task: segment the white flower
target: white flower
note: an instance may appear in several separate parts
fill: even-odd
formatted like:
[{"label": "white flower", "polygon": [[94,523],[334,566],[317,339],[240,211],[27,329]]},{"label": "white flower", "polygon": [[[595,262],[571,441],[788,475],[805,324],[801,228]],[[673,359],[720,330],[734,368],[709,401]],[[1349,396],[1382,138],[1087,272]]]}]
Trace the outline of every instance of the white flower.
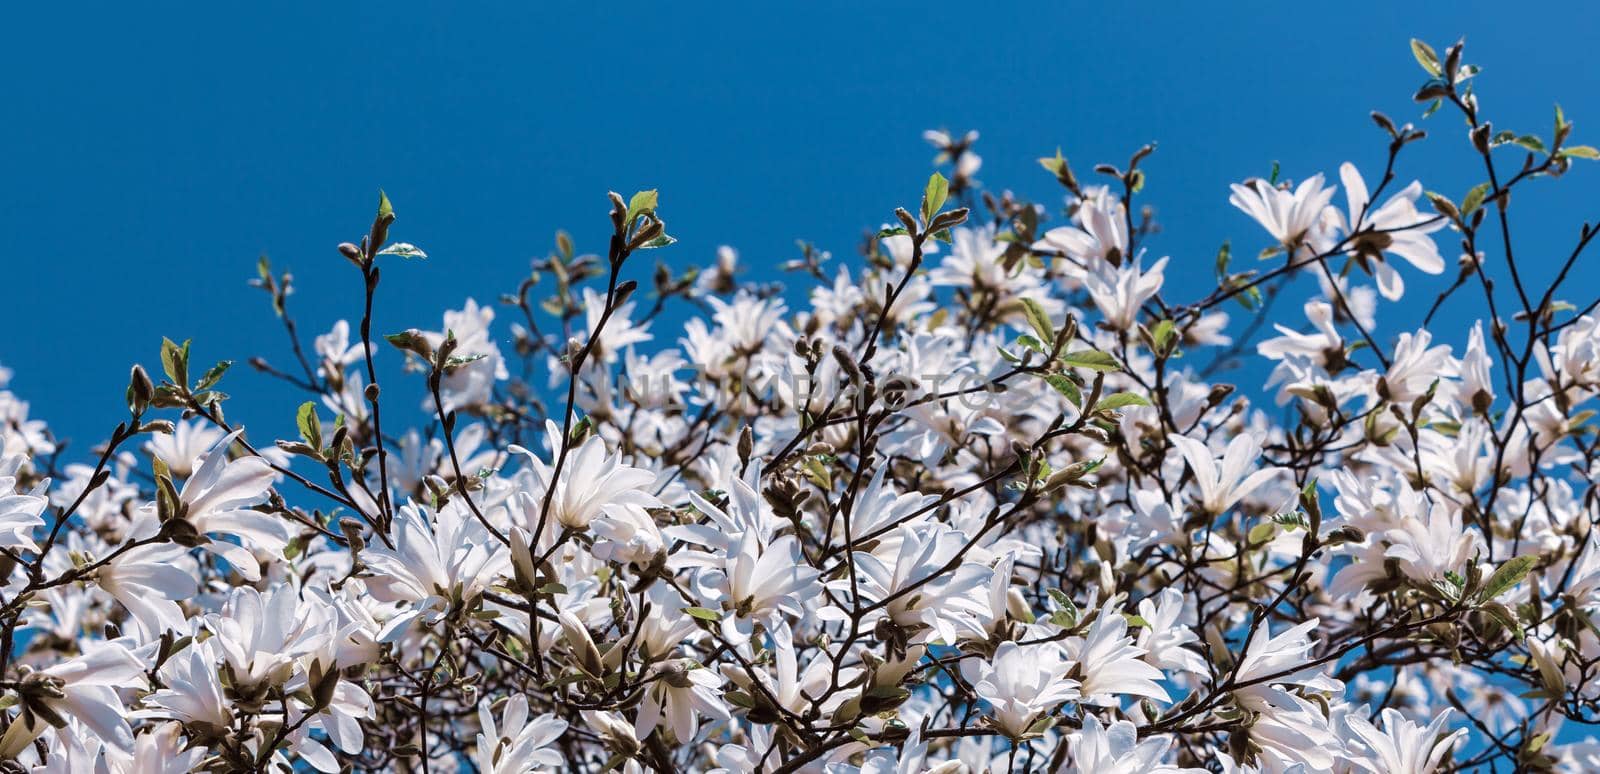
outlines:
[{"label": "white flower", "polygon": [[[436,351],[443,343],[447,334],[455,337],[457,344],[452,358],[479,358],[458,367],[443,377],[440,387],[443,409],[448,412],[489,402],[495,381],[509,376],[497,344],[489,334],[489,326],[495,315],[491,307],[479,307],[475,300],[468,298],[462,310],[444,312],[442,332],[424,332],[425,341]],[[422,401],[423,409],[432,414],[435,410],[431,396]]]},{"label": "white flower", "polygon": [[[558,480],[554,482],[554,493],[550,492],[555,475],[554,464],[548,466],[533,453],[520,447],[513,447],[513,451],[527,454],[530,470],[539,489],[535,494],[542,510],[545,497],[550,499],[546,523],[553,522],[571,530],[582,531],[588,529],[591,522],[605,514],[661,506],[661,502],[646,490],[657,478],[650,471],[625,465],[621,454],[608,454],[603,439],[592,434],[577,448],[568,452]],[[560,428],[553,422],[547,422],[547,436],[557,458],[565,441]],[[531,533],[536,523],[523,524]]]},{"label": "white flower", "polygon": [[434,512],[412,501],[401,507],[395,516],[394,548],[371,546],[362,554],[370,572],[366,582],[374,597],[382,601],[400,603],[406,607],[386,624],[378,639],[388,642],[397,639],[419,618],[429,626],[439,621],[456,606],[479,596],[509,568],[510,554],[457,499]]},{"label": "white flower", "polygon": [[1398,273],[1383,257],[1386,252],[1404,259],[1422,272],[1435,275],[1443,272],[1444,263],[1432,238],[1427,235],[1446,226],[1443,217],[1426,218],[1417,211],[1415,203],[1422,193],[1421,184],[1414,181],[1379,207],[1371,208],[1366,184],[1353,165],[1347,162],[1340,166],[1340,176],[1349,201],[1349,219],[1347,227],[1354,245],[1351,252],[1373,268],[1380,292],[1386,299],[1397,300],[1403,295],[1404,285]]},{"label": "white flower", "polygon": [[218,441],[197,459],[195,472],[184,483],[179,495],[181,514],[176,517],[187,521],[198,535],[220,534],[239,538],[240,544],[214,540],[202,541],[201,548],[227,560],[240,575],[252,582],[260,579],[259,562],[252,550],[257,549],[279,556],[292,537],[284,519],[247,507],[263,500],[277,476],[266,459],[254,455],[229,461],[227,451],[239,434],[237,430]]},{"label": "white flower", "polygon": [[172,433],[153,433],[144,446],[147,451],[162,462],[176,477],[187,478],[198,468],[199,458],[226,433],[203,420],[196,419],[176,422]]},{"label": "white flower", "polygon": [[478,705],[478,716],[481,730],[476,739],[477,748],[472,760],[482,774],[529,774],[560,769],[566,763],[560,751],[550,747],[568,728],[567,722],[548,714],[529,719],[529,705],[526,695],[516,694],[506,701],[501,711],[501,720],[497,725],[492,710],[493,701],[486,699]]},{"label": "white flower", "polygon": [[1152,736],[1140,741],[1135,724],[1125,720],[1118,720],[1105,727],[1095,715],[1085,716],[1082,728],[1068,737],[1071,765],[1061,771],[1065,774],[1197,774],[1205,769],[1176,767],[1165,763],[1166,754],[1173,740],[1166,736]]},{"label": "white flower", "polygon": [[1164,702],[1170,701],[1169,694],[1156,682],[1164,678],[1161,670],[1140,660],[1147,652],[1134,644],[1134,639],[1127,635],[1127,621],[1113,599],[1103,606],[1085,636],[1069,638],[1066,643],[1066,653],[1079,664],[1080,684],[1077,689],[1084,704],[1115,705],[1120,702],[1116,697],[1126,695],[1147,697]]},{"label": "white flower", "polygon": [[1139,259],[1117,267],[1108,264],[1089,274],[1086,281],[1086,287],[1092,299],[1103,315],[1105,323],[1115,330],[1128,331],[1134,324],[1144,303],[1160,291],[1164,278],[1164,269],[1168,260],[1165,256],[1155,262],[1148,271],[1142,271]]},{"label": "white flower", "polygon": [[999,730],[1014,738],[1022,737],[1043,713],[1050,712],[1063,703],[1078,698],[1078,682],[1065,676],[1074,664],[1064,658],[1060,648],[1050,642],[1024,646],[1010,640],[1001,644],[990,661],[963,662],[963,668],[977,695],[992,707],[990,719]]},{"label": "white flower", "polygon": [[11,760],[58,719],[75,718],[107,744],[121,750],[132,749],[133,734],[125,716],[124,705],[117,692],[118,688],[138,685],[145,667],[135,655],[127,639],[109,641],[84,641],[84,653],[76,657],[64,659],[42,670],[25,674],[19,681],[22,710],[12,721],[0,739],[0,756]]},{"label": "white flower", "polygon": [[1231,439],[1220,462],[1220,467],[1205,443],[1177,434],[1167,436],[1188,463],[1201,493],[1201,504],[1207,512],[1213,515],[1221,514],[1280,473],[1281,468],[1268,468],[1251,472],[1260,456],[1262,449],[1254,434],[1245,431]]},{"label": "white flower", "polygon": [[1260,712],[1272,707],[1288,710],[1299,706],[1299,699],[1276,687],[1280,685],[1300,685],[1322,690],[1338,689],[1338,684],[1323,676],[1321,666],[1311,666],[1309,656],[1316,643],[1307,636],[1319,623],[1318,619],[1312,619],[1273,635],[1269,634],[1270,624],[1263,622],[1247,642],[1240,659],[1233,683],[1239,687],[1232,692],[1243,706]]},{"label": "white flower", "polygon": [[648,735],[664,718],[674,737],[679,743],[688,743],[694,739],[700,714],[725,722],[730,719],[727,707],[720,695],[721,680],[715,670],[698,668],[686,659],[675,659],[652,665],[652,679],[640,703],[636,729],[641,737]]},{"label": "white flower", "polygon": [[1233,184],[1229,202],[1252,217],[1266,229],[1281,246],[1291,251],[1294,258],[1315,239],[1326,218],[1326,211],[1336,189],[1324,186],[1324,177],[1319,173],[1305,180],[1292,192],[1278,188],[1263,179],[1250,180],[1247,185]]},{"label": "white flower", "polygon": [[39,550],[32,536],[33,531],[44,524],[42,513],[49,503],[46,494],[48,481],[42,482],[30,493],[19,493],[16,489],[17,481],[16,474],[27,458],[19,454],[0,457],[0,548],[34,551]]},{"label": "white flower", "polygon": [[1384,727],[1382,732],[1358,714],[1352,714],[1346,720],[1350,729],[1371,752],[1367,758],[1358,761],[1359,765],[1375,774],[1433,774],[1446,759],[1457,740],[1465,736],[1466,732],[1463,728],[1444,734],[1452,709],[1446,706],[1425,728],[1406,718],[1394,708],[1384,708],[1381,714]]}]

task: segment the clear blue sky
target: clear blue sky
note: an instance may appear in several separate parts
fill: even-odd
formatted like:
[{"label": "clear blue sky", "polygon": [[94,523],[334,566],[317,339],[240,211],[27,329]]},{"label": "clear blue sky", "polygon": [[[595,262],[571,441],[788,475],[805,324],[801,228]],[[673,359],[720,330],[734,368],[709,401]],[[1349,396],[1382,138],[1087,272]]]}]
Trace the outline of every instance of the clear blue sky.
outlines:
[{"label": "clear blue sky", "polygon": [[[281,332],[259,292],[245,286],[260,252],[298,276],[293,303],[308,334],[359,312],[359,277],[332,247],[363,232],[381,185],[401,214],[392,235],[425,247],[432,260],[386,266],[378,330],[437,326],[441,309],[511,289],[562,226],[586,249],[603,248],[606,191],[658,187],[677,245],[661,255],[676,265],[709,261],[717,244],[732,244],[756,267],[789,258],[802,237],[849,258],[860,234],[916,198],[933,153],[918,137],[925,128],[981,129],[982,180],[1055,204],[1058,190],[1033,161],[1061,146],[1085,177],[1094,161],[1122,162],[1142,141],[1159,140],[1147,190],[1167,230],[1150,247],[1173,258],[1172,273],[1207,281],[1216,245],[1230,236],[1241,251],[1260,246],[1261,232],[1226,203],[1227,183],[1267,172],[1275,159],[1295,179],[1351,159],[1375,177],[1385,143],[1366,115],[1376,107],[1403,121],[1419,116],[1408,95],[1423,79],[1405,44],[1414,35],[1442,46],[1465,33],[1490,113],[1504,126],[1549,135],[1551,102],[1562,100],[1580,141],[1600,145],[1594,14],[1525,12],[1504,3],[1459,2],[1431,12],[1411,3],[1235,6],[1226,18],[1209,3],[1043,5],[822,3],[757,13],[728,3],[544,8],[509,3],[443,16],[431,2],[164,8],[45,6],[11,9],[0,43],[6,110],[0,125],[0,250],[7,280],[0,362],[18,371],[12,386],[83,453],[125,415],[121,396],[130,362],[155,363],[159,337],[194,338],[197,359],[235,358],[233,414],[261,435],[293,432],[288,393],[241,365],[253,353],[288,362]],[[1557,185],[1558,197],[1528,196],[1520,222],[1534,263],[1557,261],[1600,192],[1600,164]],[[1458,199],[1473,180],[1459,122],[1439,115],[1426,125],[1436,135],[1403,162],[1401,172],[1447,169],[1423,182]],[[1463,303],[1446,317],[1457,324],[1481,312]]]}]

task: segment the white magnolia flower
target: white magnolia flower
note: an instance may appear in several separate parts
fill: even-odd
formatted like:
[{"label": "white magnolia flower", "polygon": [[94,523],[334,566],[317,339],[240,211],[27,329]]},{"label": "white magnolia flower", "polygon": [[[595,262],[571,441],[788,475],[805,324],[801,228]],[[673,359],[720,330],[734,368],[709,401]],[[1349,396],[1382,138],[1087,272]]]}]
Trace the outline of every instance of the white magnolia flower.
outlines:
[{"label": "white magnolia flower", "polygon": [[1014,738],[1022,737],[1042,715],[1079,696],[1078,681],[1065,677],[1074,665],[1053,642],[1025,646],[1009,641],[1001,644],[992,659],[963,662],[963,669],[974,690],[991,708],[990,717],[996,728]]},{"label": "white magnolia flower", "polygon": [[45,493],[48,488],[48,481],[42,482],[30,493],[17,493],[17,473],[27,458],[17,454],[0,457],[0,548],[34,551],[39,550],[32,536],[33,531],[44,524],[42,513],[49,502]]},{"label": "white magnolia flower", "polygon": [[13,759],[36,738],[51,726],[63,724],[66,718],[76,719],[107,744],[121,750],[131,750],[134,739],[118,689],[141,684],[144,668],[127,639],[110,641],[85,641],[85,650],[80,656],[64,659],[40,671],[25,673],[19,681],[18,692],[22,698],[21,709],[0,738],[0,758]]},{"label": "white magnolia flower", "polygon": [[144,446],[147,451],[160,460],[177,478],[188,478],[198,467],[200,457],[226,434],[208,422],[199,419],[178,421],[174,424],[172,433],[153,433]]},{"label": "white magnolia flower", "polygon": [[184,483],[179,495],[181,513],[176,517],[187,521],[199,536],[216,534],[238,538],[239,543],[216,540],[201,541],[201,548],[223,558],[247,581],[257,581],[260,576],[260,563],[252,549],[258,549],[270,555],[280,555],[292,536],[283,518],[250,508],[265,498],[277,475],[267,460],[255,455],[228,460],[228,449],[241,432],[236,431],[219,440],[197,459],[195,472]]},{"label": "white magnolia flower", "polygon": [[1063,774],[1198,774],[1206,769],[1176,767],[1166,763],[1167,752],[1174,740],[1166,736],[1153,736],[1140,740],[1135,725],[1127,720],[1118,720],[1106,727],[1095,715],[1087,715],[1079,731],[1070,735],[1067,742],[1071,764],[1062,770]]},{"label": "white magnolia flower", "polygon": [[1319,232],[1326,222],[1328,206],[1336,189],[1325,186],[1323,175],[1317,174],[1305,180],[1292,192],[1274,186],[1266,180],[1254,179],[1244,185],[1232,184],[1229,202],[1261,224],[1283,248],[1291,251],[1292,257],[1298,257],[1306,248],[1317,249],[1311,244],[1319,240]]},{"label": "white magnolia flower", "polygon": [[1350,729],[1370,751],[1369,756],[1358,761],[1359,765],[1375,774],[1431,774],[1439,769],[1458,740],[1466,735],[1465,728],[1445,733],[1452,710],[1447,706],[1424,727],[1406,718],[1394,708],[1384,708],[1381,714],[1384,728],[1380,731],[1359,714],[1351,714],[1346,720]]},{"label": "white magnolia flower", "polygon": [[501,710],[500,722],[496,724],[491,700],[486,699],[478,705],[478,717],[481,730],[476,739],[477,748],[472,760],[478,771],[484,774],[530,774],[561,769],[566,764],[562,754],[549,746],[569,728],[566,722],[549,714],[530,719],[527,697],[518,693],[507,700]]},{"label": "white magnolia flower", "polygon": [[366,581],[371,592],[380,601],[401,603],[402,611],[388,621],[378,639],[390,642],[401,637],[415,620],[432,625],[467,602],[477,598],[510,568],[510,552],[468,510],[460,500],[453,500],[435,511],[410,501],[396,512],[394,547],[370,546],[362,555],[370,571]]},{"label": "white magnolia flower", "polygon": [[[551,492],[555,462],[548,466],[535,454],[520,447],[513,447],[513,452],[522,452],[527,456],[531,473],[538,488],[534,498],[540,501],[541,513],[547,521],[575,531],[586,531],[595,519],[607,514],[661,506],[661,502],[647,490],[657,477],[649,471],[624,464],[621,454],[608,454],[604,440],[592,434],[574,450],[568,451],[560,475]],[[565,436],[554,422],[547,422],[547,435],[555,455],[559,457]],[[548,514],[542,514],[546,497],[550,499]],[[537,523],[523,524],[531,533]]]},{"label": "white magnolia flower", "polygon": [[1169,435],[1168,439],[1175,445],[1189,465],[1201,494],[1201,506],[1212,515],[1221,514],[1281,472],[1279,468],[1267,468],[1251,472],[1263,451],[1254,434],[1245,431],[1231,439],[1221,460],[1216,459],[1204,442],[1176,434]]},{"label": "white magnolia flower", "polygon": [[1170,696],[1157,682],[1164,678],[1161,670],[1141,660],[1147,652],[1134,644],[1134,639],[1127,634],[1127,620],[1113,599],[1102,608],[1084,636],[1069,638],[1066,642],[1066,651],[1069,657],[1078,663],[1081,677],[1077,690],[1084,704],[1117,705],[1120,701],[1119,696],[1142,696],[1168,703]]},{"label": "white magnolia flower", "polygon": [[1398,300],[1403,294],[1404,284],[1398,273],[1384,258],[1384,254],[1392,254],[1405,260],[1422,272],[1435,275],[1444,272],[1444,263],[1430,234],[1445,227],[1444,217],[1424,217],[1414,205],[1422,193],[1422,185],[1415,181],[1377,207],[1372,207],[1365,182],[1352,164],[1346,162],[1340,166],[1340,176],[1348,198],[1350,216],[1345,229],[1351,233],[1352,253],[1372,266],[1381,295],[1391,300]]}]

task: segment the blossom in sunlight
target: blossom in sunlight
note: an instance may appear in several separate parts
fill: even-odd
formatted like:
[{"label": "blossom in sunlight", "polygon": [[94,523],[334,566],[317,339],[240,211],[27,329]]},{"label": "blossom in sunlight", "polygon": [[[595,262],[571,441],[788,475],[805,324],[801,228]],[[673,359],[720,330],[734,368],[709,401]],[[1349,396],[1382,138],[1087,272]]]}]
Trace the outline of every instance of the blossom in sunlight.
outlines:
[{"label": "blossom in sunlight", "polygon": [[[444,410],[448,412],[489,402],[496,381],[507,378],[509,374],[499,348],[488,329],[496,314],[491,307],[480,307],[475,300],[468,298],[462,310],[445,312],[442,331],[424,332],[423,336],[430,347],[437,351],[448,334],[457,340],[453,357],[471,360],[445,374],[441,382],[440,389]],[[434,408],[431,396],[422,400],[424,410],[431,412]]]},{"label": "blossom in sunlight", "polygon": [[1413,722],[1391,707],[1382,710],[1383,729],[1379,730],[1358,713],[1346,719],[1350,729],[1370,751],[1370,756],[1357,762],[1361,767],[1375,774],[1430,774],[1437,771],[1458,740],[1467,733],[1463,728],[1445,734],[1452,710],[1446,707],[1425,726]]},{"label": "blossom in sunlight", "polygon": [[50,727],[63,725],[67,718],[75,718],[106,743],[122,750],[132,749],[133,734],[117,692],[118,688],[135,684],[142,674],[141,660],[133,653],[127,640],[91,642],[83,654],[61,661],[41,670],[24,672],[16,689],[21,709],[0,738],[0,755],[12,760],[31,742]]},{"label": "blossom in sunlight", "polygon": [[1375,275],[1380,293],[1390,300],[1400,299],[1404,291],[1404,282],[1384,256],[1390,254],[1403,259],[1425,274],[1441,274],[1444,269],[1444,263],[1430,234],[1445,227],[1447,222],[1442,216],[1424,217],[1414,205],[1423,192],[1421,184],[1414,181],[1379,206],[1373,208],[1365,181],[1353,165],[1347,162],[1339,166],[1340,177],[1348,198],[1349,216],[1346,227],[1353,245],[1351,253],[1364,262]]},{"label": "blossom in sunlight", "polygon": [[1103,315],[1107,325],[1118,330],[1127,330],[1132,326],[1144,303],[1156,294],[1162,286],[1167,258],[1160,258],[1146,271],[1142,269],[1138,259],[1120,267],[1104,266],[1088,275],[1086,285],[1092,299]]},{"label": "blossom in sunlight", "polygon": [[697,667],[685,659],[662,662],[654,666],[654,680],[647,689],[641,702],[636,728],[639,735],[646,736],[659,725],[670,729],[674,737],[682,743],[694,739],[699,715],[726,722],[730,717],[727,707],[721,697],[721,681],[714,671]]},{"label": "blossom in sunlight", "polygon": [[[649,471],[624,464],[621,454],[608,454],[604,440],[592,435],[574,450],[568,450],[559,480],[555,480],[555,463],[547,465],[536,455],[524,449],[514,449],[525,454],[539,492],[536,496],[543,508],[543,499],[550,499],[548,518],[565,528],[579,531],[588,529],[592,521],[606,514],[636,508],[659,507],[661,502],[647,491],[656,476]],[[558,458],[561,453],[563,434],[552,421],[545,429]],[[525,524],[530,531],[536,524]]]},{"label": "blossom in sunlight", "polygon": [[1245,184],[1233,184],[1229,203],[1252,217],[1284,248],[1291,252],[1292,257],[1298,257],[1305,249],[1318,250],[1325,236],[1321,233],[1326,224],[1330,200],[1337,189],[1325,186],[1323,176],[1319,173],[1304,180],[1292,191],[1277,187],[1265,180],[1255,179]]},{"label": "blossom in sunlight", "polygon": [[1066,642],[1066,651],[1070,658],[1078,663],[1082,676],[1077,690],[1083,703],[1102,705],[1119,703],[1118,696],[1142,696],[1165,702],[1171,701],[1169,695],[1157,682],[1164,677],[1161,670],[1141,660],[1146,654],[1146,650],[1134,644],[1135,639],[1127,634],[1128,624],[1120,609],[1108,603],[1099,613],[1084,636],[1069,638]]},{"label": "blossom in sunlight", "polygon": [[258,549],[267,553],[281,552],[292,536],[281,517],[256,510],[249,507],[263,500],[277,476],[267,460],[255,455],[229,460],[228,449],[239,435],[237,431],[219,440],[197,460],[195,473],[185,481],[179,494],[180,514],[174,518],[188,524],[196,537],[217,534],[236,538],[239,543],[215,540],[199,540],[202,548],[226,560],[245,578],[252,581],[259,578],[259,562],[251,549]]},{"label": "blossom in sunlight", "polygon": [[486,699],[477,706],[480,729],[476,739],[477,748],[472,760],[478,771],[484,774],[527,774],[531,772],[554,771],[566,765],[563,756],[550,746],[569,728],[566,722],[549,714],[530,719],[529,704],[526,696],[516,695],[505,701],[500,711],[500,721],[496,722],[491,700]]},{"label": "blossom in sunlight", "polygon": [[150,454],[161,460],[174,475],[181,478],[187,478],[197,469],[201,456],[227,434],[201,419],[175,422],[172,433],[154,433],[144,447]]},{"label": "blossom in sunlight", "polygon": [[1000,645],[991,661],[979,661],[972,667],[962,664],[975,692],[990,708],[990,718],[995,727],[1012,738],[1020,738],[1028,732],[1039,718],[1064,702],[1075,699],[1079,696],[1078,681],[1065,677],[1073,665],[1054,644],[1046,643],[1024,646],[1008,641]]},{"label": "blossom in sunlight", "polygon": [[1172,740],[1161,737],[1152,737],[1141,740],[1133,723],[1121,719],[1105,726],[1095,715],[1085,716],[1082,728],[1070,736],[1068,744],[1071,765],[1061,771],[1067,774],[1197,774],[1206,769],[1177,767],[1166,763],[1167,752]]},{"label": "blossom in sunlight", "polygon": [[434,511],[411,501],[398,510],[393,549],[381,545],[369,547],[363,556],[370,571],[366,585],[378,600],[401,604],[401,611],[388,621],[378,639],[388,641],[399,637],[416,620],[431,626],[465,603],[478,597],[509,568],[510,554],[458,499]]},{"label": "blossom in sunlight", "polygon": [[1280,473],[1278,468],[1267,468],[1252,471],[1262,452],[1260,442],[1249,432],[1235,436],[1228,444],[1224,454],[1220,459],[1214,457],[1205,443],[1182,435],[1171,435],[1167,438],[1175,445],[1188,465],[1200,490],[1200,504],[1210,515],[1223,513]]},{"label": "blossom in sunlight", "polygon": [[42,483],[37,490],[27,493],[17,492],[17,471],[27,459],[20,455],[0,456],[0,548],[36,551],[37,547],[32,536],[34,529],[45,524],[42,515],[48,503],[48,499],[43,493],[49,482]]}]

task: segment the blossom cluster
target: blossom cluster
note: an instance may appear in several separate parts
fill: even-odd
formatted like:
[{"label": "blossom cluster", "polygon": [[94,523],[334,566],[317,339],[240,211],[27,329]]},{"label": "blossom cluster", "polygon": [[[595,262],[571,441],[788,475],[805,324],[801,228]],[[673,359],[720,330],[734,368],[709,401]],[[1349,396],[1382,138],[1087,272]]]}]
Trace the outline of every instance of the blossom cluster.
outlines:
[{"label": "blossom cluster", "polygon": [[[645,257],[673,245],[655,191],[612,197],[605,251],[582,255],[566,234],[513,293],[446,313],[440,324],[381,335],[371,329],[381,274],[425,253],[388,237],[396,214],[385,196],[367,235],[338,249],[365,281],[357,321],[338,321],[303,347],[288,305],[291,278],[262,261],[257,279],[293,340],[293,366],[249,363],[305,394],[291,439],[252,436],[225,414],[227,360],[202,371],[189,343],[163,342],[159,367],[132,369],[127,418],[89,460],[65,460],[47,426],[0,380],[0,753],[7,771],[816,772],[1430,772],[1460,769],[1589,770],[1600,766],[1600,744],[1583,729],[1600,715],[1600,511],[1594,398],[1600,393],[1600,317],[1577,283],[1591,225],[1541,289],[1513,259],[1512,190],[1600,153],[1567,141],[1572,125],[1558,110],[1552,142],[1489,127],[1457,44],[1444,53],[1412,43],[1427,78],[1417,101],[1460,114],[1487,179],[1458,202],[1401,179],[1396,164],[1424,132],[1373,114],[1388,148],[1382,168],[1240,182],[1228,201],[1259,225],[1260,262],[1241,270],[1227,244],[1215,257],[1216,284],[1197,293],[1168,285],[1154,210],[1142,202],[1151,146],[1085,184],[1060,154],[1039,161],[1065,194],[1061,208],[983,186],[975,133],[928,132],[951,176],[934,173],[915,208],[897,209],[849,267],[808,245],[786,267],[809,293],[741,280],[740,256],[727,247],[703,270],[640,269]],[[1422,328],[1385,331],[1396,302],[1434,299]],[[1468,330],[1438,331],[1431,312],[1455,306],[1485,312]],[[1232,375],[1270,374],[1255,391],[1222,381]],[[1269,306],[1298,295],[1298,312],[1269,320]]]}]

